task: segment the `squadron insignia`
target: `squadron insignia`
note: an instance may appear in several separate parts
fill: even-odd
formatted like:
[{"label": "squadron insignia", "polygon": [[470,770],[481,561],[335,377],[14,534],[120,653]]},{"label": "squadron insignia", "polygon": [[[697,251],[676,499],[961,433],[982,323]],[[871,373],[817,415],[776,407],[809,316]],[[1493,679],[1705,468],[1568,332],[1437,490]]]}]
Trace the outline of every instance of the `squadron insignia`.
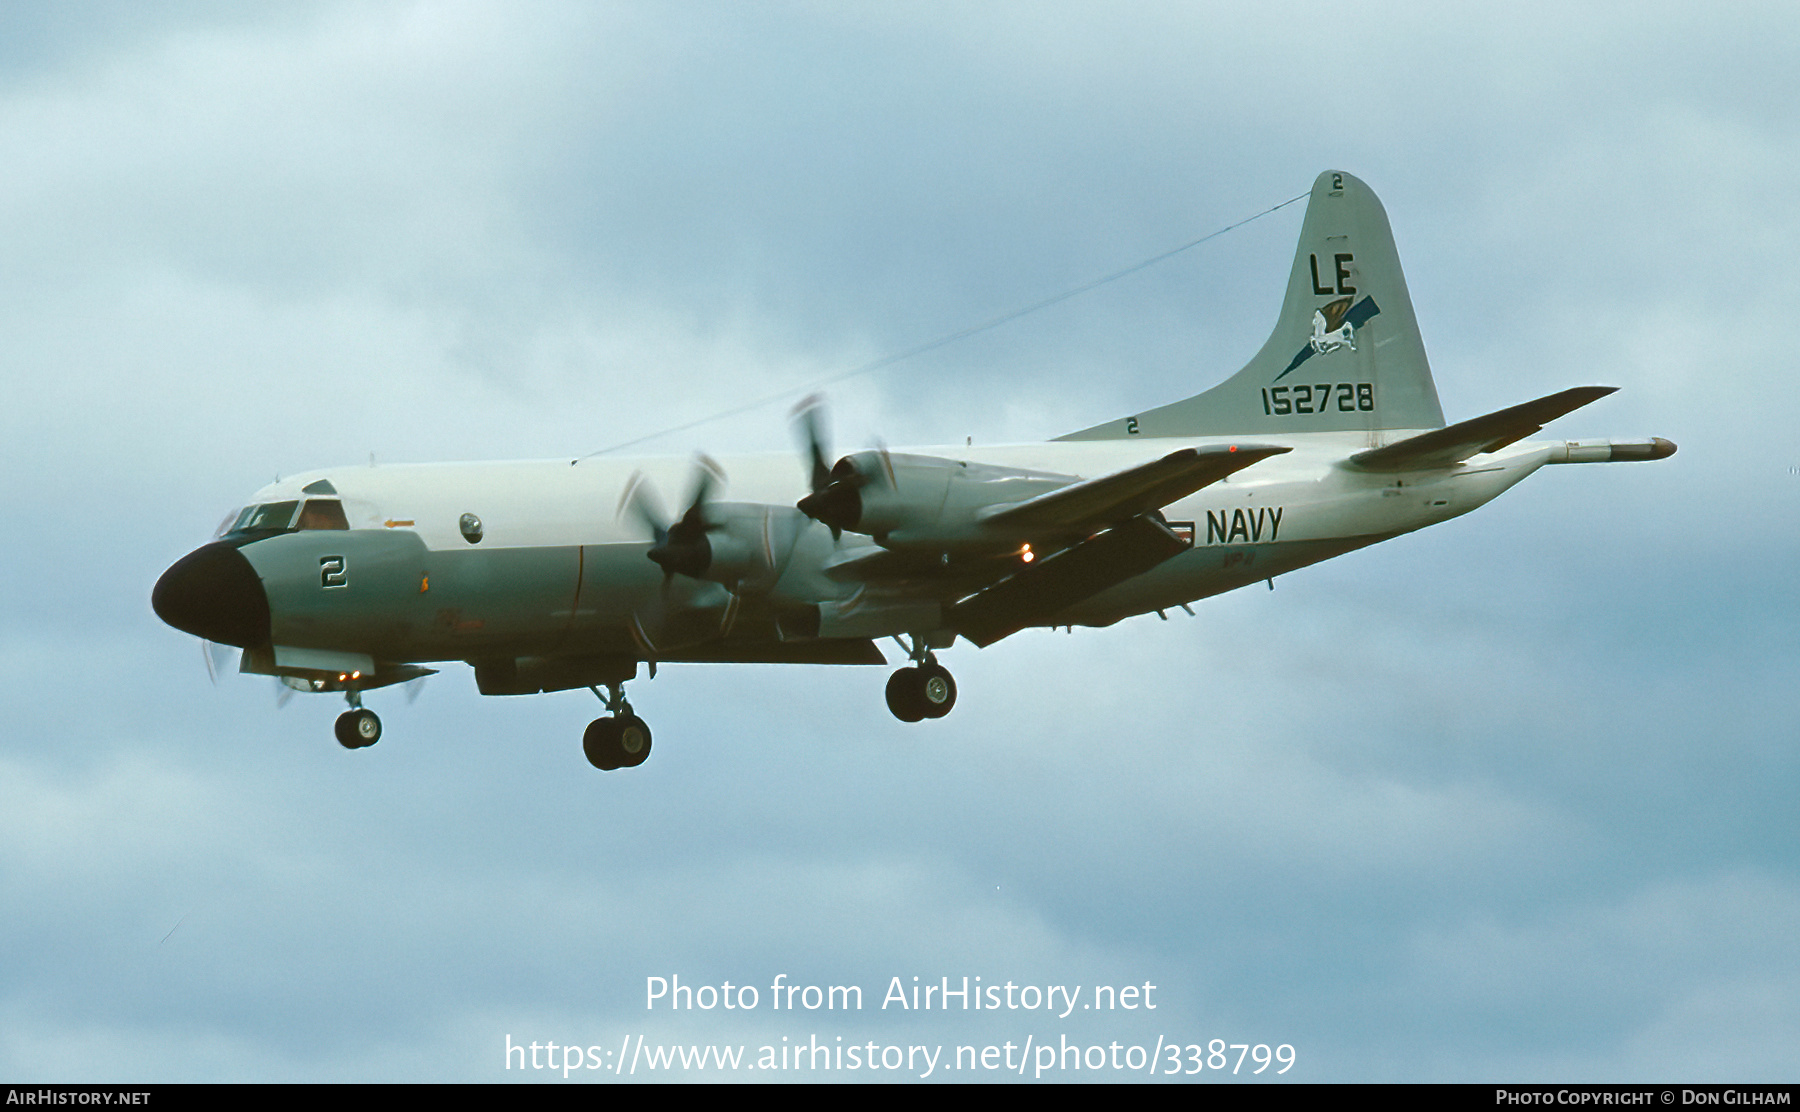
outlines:
[{"label": "squadron insignia", "polygon": [[1316,310],[1312,318],[1312,334],[1307,344],[1298,351],[1291,362],[1273,381],[1279,381],[1315,354],[1325,355],[1342,349],[1355,350],[1355,330],[1381,312],[1372,297],[1365,296],[1360,302],[1353,302],[1351,297],[1339,298]]}]

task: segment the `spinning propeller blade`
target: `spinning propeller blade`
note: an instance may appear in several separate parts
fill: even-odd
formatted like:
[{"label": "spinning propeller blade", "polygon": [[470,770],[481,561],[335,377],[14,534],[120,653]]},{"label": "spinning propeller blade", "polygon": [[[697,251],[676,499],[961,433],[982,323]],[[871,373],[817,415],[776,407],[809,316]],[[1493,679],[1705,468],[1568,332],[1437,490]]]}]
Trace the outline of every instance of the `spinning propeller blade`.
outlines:
[{"label": "spinning propeller blade", "polygon": [[224,672],[231,661],[231,655],[235,647],[201,639],[203,658],[210,681],[216,687],[220,673]]},{"label": "spinning propeller blade", "polygon": [[650,532],[653,543],[646,556],[664,570],[664,594],[668,591],[671,580],[677,573],[699,579],[712,563],[712,546],[706,535],[722,527],[708,518],[707,506],[715,485],[723,481],[724,472],[717,462],[702,454],[697,456],[688,505],[680,519],[671,522],[654,492],[649,479],[640,472],[634,473],[621,497],[618,513],[621,517],[628,509]]},{"label": "spinning propeller blade", "polygon": [[825,446],[824,417],[825,404],[822,395],[814,394],[801,400],[791,412],[791,419],[809,463],[809,489],[814,493],[821,492],[830,481],[829,454]]}]

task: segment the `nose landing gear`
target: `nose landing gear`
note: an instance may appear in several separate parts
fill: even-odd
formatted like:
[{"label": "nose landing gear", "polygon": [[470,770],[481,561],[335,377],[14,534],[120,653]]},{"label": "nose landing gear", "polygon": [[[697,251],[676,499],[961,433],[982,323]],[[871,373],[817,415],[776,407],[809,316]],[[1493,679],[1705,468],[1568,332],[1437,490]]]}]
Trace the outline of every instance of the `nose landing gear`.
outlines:
[{"label": "nose landing gear", "polygon": [[346,711],[336,720],[335,729],[336,738],[346,749],[359,749],[373,745],[379,740],[382,730],[380,720],[374,712],[364,709]]},{"label": "nose landing gear", "polygon": [[603,772],[640,765],[649,755],[651,748],[651,732],[647,724],[633,712],[623,693],[623,685],[608,683],[608,696],[602,696],[597,688],[590,688],[603,702],[611,715],[593,721],[584,731],[583,750],[589,762]]},{"label": "nose landing gear", "polygon": [[372,746],[380,739],[382,731],[381,721],[375,713],[362,707],[359,689],[352,688],[345,691],[346,698],[352,709],[340,715],[335,724],[335,737],[344,748],[353,750]]}]

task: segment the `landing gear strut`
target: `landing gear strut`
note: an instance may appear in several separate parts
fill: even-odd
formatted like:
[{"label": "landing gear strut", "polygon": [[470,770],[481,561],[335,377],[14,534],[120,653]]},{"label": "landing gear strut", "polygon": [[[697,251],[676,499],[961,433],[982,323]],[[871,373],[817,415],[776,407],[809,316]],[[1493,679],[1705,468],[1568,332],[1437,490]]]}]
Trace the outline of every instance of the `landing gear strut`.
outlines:
[{"label": "landing gear strut", "polygon": [[916,663],[913,667],[899,670],[891,676],[886,688],[886,698],[890,710],[901,721],[912,722],[943,717],[949,713],[956,701],[956,685],[949,671],[938,663],[934,653],[930,652],[923,637],[914,637],[909,654]]},{"label": "landing gear strut", "polygon": [[346,698],[352,709],[340,715],[335,724],[335,737],[344,748],[353,750],[371,746],[379,740],[382,732],[381,722],[375,713],[362,707],[359,690],[353,688],[346,691]]},{"label": "landing gear strut", "polygon": [[588,761],[596,768],[605,771],[637,766],[647,758],[651,749],[651,731],[645,722],[634,713],[624,696],[622,683],[607,683],[608,696],[602,696],[597,688],[590,688],[605,705],[610,714],[589,724],[584,733],[583,748]]}]

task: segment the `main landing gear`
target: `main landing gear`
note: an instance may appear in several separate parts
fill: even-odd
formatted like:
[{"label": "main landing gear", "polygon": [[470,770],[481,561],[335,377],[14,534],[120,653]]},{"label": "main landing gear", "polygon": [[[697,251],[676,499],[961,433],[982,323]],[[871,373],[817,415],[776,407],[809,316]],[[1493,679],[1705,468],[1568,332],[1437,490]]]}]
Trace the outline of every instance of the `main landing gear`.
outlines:
[{"label": "main landing gear", "polygon": [[956,685],[949,671],[938,663],[934,654],[925,648],[923,638],[915,638],[911,655],[916,662],[914,666],[897,671],[891,676],[886,688],[887,704],[894,715],[904,723],[943,717],[949,713],[956,701]]},{"label": "main landing gear", "polygon": [[382,726],[377,714],[361,706],[360,691],[350,688],[346,693],[346,698],[352,708],[339,716],[335,724],[335,734],[339,743],[347,749],[359,749],[374,745],[381,738]]},{"label": "main landing gear", "polygon": [[608,683],[608,696],[601,696],[597,687],[589,689],[602,700],[610,714],[589,724],[584,733],[583,748],[588,761],[599,770],[608,771],[640,765],[648,756],[652,746],[650,729],[645,722],[634,713],[624,697],[622,684]]}]

